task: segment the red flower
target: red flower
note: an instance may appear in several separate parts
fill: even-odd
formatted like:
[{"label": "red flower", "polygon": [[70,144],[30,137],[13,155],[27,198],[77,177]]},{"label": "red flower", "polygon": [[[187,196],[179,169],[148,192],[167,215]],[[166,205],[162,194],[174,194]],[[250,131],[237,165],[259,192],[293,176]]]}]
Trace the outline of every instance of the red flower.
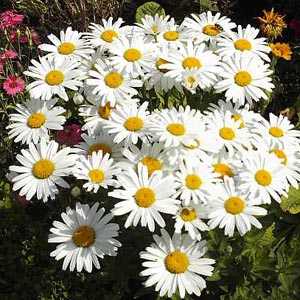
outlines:
[{"label": "red flower", "polygon": [[3,84],[3,88],[6,92],[9,95],[14,96],[19,93],[23,92],[25,88],[25,84],[24,80],[16,76],[12,75],[9,75]]},{"label": "red flower", "polygon": [[6,29],[12,27],[16,27],[14,26],[18,25],[22,24],[24,17],[24,15],[18,14],[15,12],[11,10],[8,10],[0,14],[0,29]]},{"label": "red flower", "polygon": [[69,124],[65,126],[63,130],[58,131],[56,135],[56,141],[61,144],[67,145],[68,146],[72,146],[77,144],[82,141],[81,136],[81,129],[80,125],[76,124]]},{"label": "red flower", "polygon": [[294,30],[295,36],[296,38],[300,38],[300,20],[296,19],[292,19],[289,24],[289,27]]},{"label": "red flower", "polygon": [[14,59],[18,57],[18,55],[14,50],[8,49],[4,51],[0,54],[0,60],[3,61],[7,60],[8,59]]}]

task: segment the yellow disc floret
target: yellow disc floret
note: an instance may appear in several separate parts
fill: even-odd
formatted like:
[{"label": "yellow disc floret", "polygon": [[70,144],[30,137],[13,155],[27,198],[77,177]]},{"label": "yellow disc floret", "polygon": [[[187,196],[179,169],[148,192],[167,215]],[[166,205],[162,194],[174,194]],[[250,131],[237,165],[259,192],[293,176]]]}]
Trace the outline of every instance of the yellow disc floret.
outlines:
[{"label": "yellow disc floret", "polygon": [[284,133],[282,129],[278,127],[271,127],[269,130],[269,134],[273,136],[274,137],[279,138],[284,136]]},{"label": "yellow disc floret", "polygon": [[46,122],[46,118],[45,114],[44,114],[40,112],[37,112],[30,115],[27,120],[27,125],[31,128],[38,128],[42,127],[45,123]]},{"label": "yellow disc floret", "polygon": [[148,156],[146,156],[141,160],[142,164],[146,166],[148,170],[148,175],[151,176],[153,172],[157,171],[162,169],[162,163],[156,158]]},{"label": "yellow disc floret", "polygon": [[85,248],[90,246],[94,244],[96,238],[96,234],[94,229],[90,226],[86,225],[82,225],[75,230],[72,236],[72,239],[74,243],[77,247],[83,247]]},{"label": "yellow disc floret", "polygon": [[129,48],[131,49],[128,49],[124,52],[123,57],[129,62],[134,62],[140,59],[141,59],[142,55],[142,54],[139,49],[133,48]]},{"label": "yellow disc floret", "polygon": [[108,120],[111,114],[111,111],[113,107],[110,106],[110,102],[108,102],[103,106],[99,106],[98,109],[98,115],[102,118]]},{"label": "yellow disc floret", "polygon": [[161,65],[169,63],[167,60],[160,58],[156,61],[155,65],[157,69],[158,70],[163,73],[169,72],[168,71],[167,69],[161,69],[160,67]]},{"label": "yellow disc floret", "polygon": [[245,208],[245,202],[239,197],[234,196],[227,199],[224,204],[224,207],[227,212],[234,215],[239,214],[243,212]]},{"label": "yellow disc floret", "polygon": [[144,121],[141,118],[137,117],[129,117],[124,123],[124,127],[129,131],[136,132],[134,131],[138,131],[142,129],[144,125]]},{"label": "yellow disc floret", "polygon": [[226,140],[233,140],[235,137],[235,133],[233,129],[229,127],[224,127],[220,129],[219,132],[220,137]]},{"label": "yellow disc floret", "polygon": [[187,270],[190,263],[189,262],[188,256],[184,253],[178,250],[175,250],[166,256],[165,261],[165,266],[167,270],[171,273],[176,274],[184,273]]},{"label": "yellow disc floret", "polygon": [[194,208],[183,208],[180,213],[180,216],[182,220],[186,222],[190,222],[196,219],[197,218],[197,214]]},{"label": "yellow disc floret", "polygon": [[288,160],[287,156],[283,150],[277,149],[273,149],[271,152],[273,153],[281,160],[282,164],[287,165]]},{"label": "yellow disc floret", "polygon": [[100,38],[106,42],[111,43],[114,39],[118,37],[118,33],[113,30],[106,30],[105,32],[104,30],[100,36]]},{"label": "yellow disc floret", "polygon": [[259,169],[255,174],[255,179],[258,184],[262,186],[267,186],[271,184],[272,182],[272,176],[270,172],[264,169]]},{"label": "yellow disc floret", "polygon": [[197,189],[202,185],[202,181],[200,177],[198,175],[194,174],[191,174],[187,175],[185,179],[185,183],[186,187],[193,190]]},{"label": "yellow disc floret", "polygon": [[173,135],[177,136],[181,136],[185,134],[185,128],[183,124],[179,123],[172,123],[167,126],[167,131]]},{"label": "yellow disc floret", "polygon": [[213,24],[211,25],[207,25],[203,27],[202,32],[207,35],[212,36],[217,36],[221,31],[220,27]]},{"label": "yellow disc floret", "polygon": [[251,44],[248,40],[244,39],[239,39],[235,41],[234,44],[235,49],[242,51],[249,50],[253,49]]},{"label": "yellow disc floret", "polygon": [[233,120],[237,122],[238,121],[240,121],[240,125],[239,128],[244,128],[245,126],[242,116],[239,114],[233,114],[231,117]]},{"label": "yellow disc floret", "polygon": [[117,72],[110,72],[104,77],[104,81],[107,86],[111,88],[118,88],[123,82],[123,78],[122,74],[121,74]]},{"label": "yellow disc floret", "polygon": [[45,81],[48,85],[52,86],[59,85],[64,81],[64,73],[59,70],[52,70],[46,74]]},{"label": "yellow disc floret", "polygon": [[51,176],[53,173],[55,169],[55,166],[53,162],[47,159],[42,159],[34,163],[32,170],[32,173],[36,178],[41,179],[45,179]]},{"label": "yellow disc floret", "polygon": [[143,188],[138,189],[135,194],[134,196],[136,203],[139,207],[146,208],[152,206],[156,199],[155,194],[155,193],[151,188],[145,187],[141,187]]},{"label": "yellow disc floret", "polygon": [[198,69],[202,67],[202,65],[199,59],[195,57],[189,57],[185,58],[182,62],[182,64],[183,68],[187,69],[191,69],[193,68]]},{"label": "yellow disc floret", "polygon": [[58,52],[63,55],[69,55],[73,53],[76,49],[76,47],[73,43],[69,42],[64,42],[58,46]]},{"label": "yellow disc floret", "polygon": [[163,36],[165,40],[170,41],[176,41],[179,37],[179,33],[176,31],[168,31],[164,33]]},{"label": "yellow disc floret", "polygon": [[94,183],[98,184],[102,182],[104,180],[105,176],[104,172],[100,169],[94,169],[89,171],[88,175],[92,183]]},{"label": "yellow disc floret", "polygon": [[237,72],[234,78],[235,83],[240,86],[243,87],[249,85],[252,81],[252,77],[250,73],[246,71],[240,71],[238,72]]},{"label": "yellow disc floret", "polygon": [[213,165],[214,169],[215,172],[221,175],[219,176],[223,178],[225,176],[231,177],[235,175],[234,174],[231,168],[231,167],[226,164],[222,163],[218,163]]}]

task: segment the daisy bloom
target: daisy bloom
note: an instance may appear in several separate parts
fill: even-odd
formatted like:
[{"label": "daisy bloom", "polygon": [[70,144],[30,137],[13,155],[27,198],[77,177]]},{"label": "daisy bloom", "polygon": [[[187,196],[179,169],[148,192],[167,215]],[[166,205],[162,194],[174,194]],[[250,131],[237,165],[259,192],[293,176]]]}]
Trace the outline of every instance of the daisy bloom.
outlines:
[{"label": "daisy bloom", "polygon": [[291,60],[292,54],[293,53],[291,49],[289,44],[287,43],[281,43],[277,42],[277,43],[272,44],[271,42],[270,47],[272,51],[272,54],[277,58],[282,58],[286,60]]},{"label": "daisy bloom", "polygon": [[108,47],[113,41],[126,34],[126,27],[121,27],[121,25],[125,22],[121,19],[123,18],[118,18],[114,23],[112,18],[111,16],[108,20],[102,19],[102,25],[93,23],[89,26],[89,30],[92,32],[87,32],[85,37],[91,45],[95,48],[102,46]]},{"label": "daisy bloom", "polygon": [[282,165],[274,153],[271,153],[259,151],[249,151],[243,155],[243,165],[237,174],[240,190],[248,194],[252,198],[257,200],[262,204],[270,204],[272,198],[280,203],[281,201],[280,195],[287,195],[284,191],[285,186],[285,178],[286,177],[282,176],[283,172],[283,167]]},{"label": "daisy bloom", "polygon": [[119,107],[111,113],[111,118],[102,126],[106,131],[114,137],[114,142],[118,144],[125,141],[125,145],[136,144],[140,138],[143,142],[146,138],[145,129],[147,126],[147,117],[149,113],[147,110],[148,102],[144,102],[143,104],[138,107],[137,105],[125,106]]},{"label": "daisy bloom", "polygon": [[40,62],[34,60],[30,60],[33,66],[29,66],[28,71],[23,72],[26,75],[35,78],[36,80],[28,85],[27,88],[33,98],[40,98],[43,100],[50,100],[53,95],[57,95],[66,101],[68,101],[68,96],[65,89],[66,88],[73,90],[78,90],[78,87],[82,86],[82,80],[85,74],[78,68],[80,64],[79,62],[75,62],[71,60],[63,60],[52,57],[53,58],[39,57]]},{"label": "daisy bloom", "polygon": [[202,276],[211,276],[214,268],[212,265],[215,263],[215,260],[207,258],[202,258],[207,251],[206,241],[194,241],[186,234],[183,235],[175,233],[172,238],[166,231],[162,229],[161,236],[156,235],[152,236],[155,242],[145,249],[145,251],[140,252],[140,258],[145,260],[141,265],[146,268],[139,275],[148,277],[144,284],[146,287],[155,286],[155,290],[159,292],[160,298],[167,294],[169,298],[179,290],[180,298],[185,298],[185,294],[194,294],[200,297],[202,290],[206,288],[206,283]]},{"label": "daisy bloom", "polygon": [[115,223],[109,223],[112,218],[111,213],[104,215],[105,209],[99,207],[99,203],[95,203],[91,208],[86,204],[81,204],[77,201],[75,209],[68,208],[61,215],[63,222],[59,221],[54,221],[48,239],[48,243],[57,243],[56,249],[50,253],[50,257],[55,257],[56,260],[64,259],[62,269],[66,271],[69,266],[70,271],[74,271],[81,272],[83,269],[88,272],[92,272],[93,266],[97,269],[100,269],[99,258],[103,259],[105,255],[116,256],[121,243],[115,239],[118,235],[119,226]]},{"label": "daisy bloom", "polygon": [[176,191],[175,197],[179,196],[179,198],[183,201],[184,205],[189,205],[191,202],[195,204],[202,203],[206,203],[213,194],[214,193],[215,185],[219,180],[217,179],[217,175],[214,173],[212,168],[198,160],[190,160],[188,159],[179,163],[179,170],[175,174],[175,180],[177,192]]},{"label": "daisy bloom", "polygon": [[221,35],[227,32],[236,27],[235,23],[231,22],[231,19],[225,16],[221,16],[219,12],[214,15],[209,11],[201,14],[200,15],[192,14],[191,17],[186,17],[183,22],[184,26],[189,29],[189,32],[193,33],[193,37],[196,43],[201,43],[204,41],[208,41],[212,42]]},{"label": "daisy bloom", "polygon": [[124,226],[127,228],[132,225],[136,227],[140,220],[142,227],[147,227],[152,232],[154,231],[156,222],[161,227],[165,227],[166,224],[160,213],[175,214],[177,210],[177,206],[180,202],[170,197],[175,193],[174,180],[172,176],[163,176],[163,172],[159,171],[153,172],[152,176],[148,176],[148,171],[147,167],[140,163],[136,172],[131,168],[117,175],[117,180],[124,189],[116,189],[112,192],[108,193],[109,196],[121,200],[116,204],[112,210],[113,215],[120,215],[129,214]]},{"label": "daisy bloom", "polygon": [[242,237],[247,232],[251,230],[251,224],[257,228],[262,228],[261,223],[254,216],[263,216],[267,214],[267,210],[258,206],[260,203],[248,197],[245,191],[240,190],[237,184],[235,184],[233,179],[226,176],[224,179],[224,184],[220,186],[220,190],[217,196],[211,204],[212,210],[213,210],[208,216],[209,219],[208,224],[212,230],[217,227],[225,229],[225,235],[233,236],[235,228],[237,229]]},{"label": "daisy bloom", "polygon": [[23,92],[25,88],[25,83],[23,79],[19,77],[13,75],[9,75],[5,80],[3,84],[3,88],[8,95],[13,96]]},{"label": "daisy bloom", "polygon": [[135,36],[130,38],[123,37],[114,42],[109,48],[111,55],[113,56],[109,58],[113,66],[121,73],[123,72],[130,75],[134,78],[139,76],[143,76],[146,68],[153,64],[154,44],[146,42],[143,37]]},{"label": "daisy bloom", "polygon": [[214,86],[217,92],[221,92],[225,91],[225,96],[227,101],[231,100],[235,103],[238,103],[243,106],[246,100],[251,106],[253,100],[257,102],[261,99],[268,99],[267,92],[271,92],[274,87],[270,76],[272,72],[269,68],[269,64],[264,64],[260,59],[253,56],[245,55],[241,54],[241,55],[236,54],[235,56],[230,58],[225,62],[221,63],[221,69],[218,75],[219,75],[223,78]]},{"label": "daisy bloom", "polygon": [[257,38],[259,33],[259,29],[254,28],[248,24],[246,28],[243,29],[240,25],[237,28],[237,32],[230,31],[228,32],[217,40],[218,45],[219,49],[216,51],[219,55],[225,59],[233,56],[237,53],[244,53],[249,55],[256,56],[266,61],[270,61],[268,54],[272,49],[268,46],[266,38]]},{"label": "daisy bloom", "polygon": [[[156,16],[146,15],[141,19],[141,23],[137,23],[135,24],[141,28],[142,28],[142,32],[146,35],[151,36],[155,36],[157,35],[166,29],[168,25],[168,21],[170,17],[169,15],[165,16],[157,14],[154,15]],[[151,39],[154,40],[154,39],[155,38]]]},{"label": "daisy bloom", "polygon": [[86,81],[87,85],[91,86],[93,94],[100,96],[102,100],[101,105],[105,105],[108,101],[113,107],[121,99],[127,99],[133,96],[138,94],[138,91],[134,88],[142,86],[142,81],[136,79],[132,79],[127,73],[121,73],[114,69],[100,65],[96,64],[95,67],[96,71],[92,69],[89,73],[90,77]]},{"label": "daisy bloom", "polygon": [[71,27],[67,27],[66,31],[60,31],[60,39],[53,34],[48,35],[48,39],[53,43],[51,44],[41,44],[38,48],[46,52],[49,52],[48,56],[55,56],[63,59],[67,57],[71,59],[80,60],[81,57],[88,58],[88,56],[94,52],[87,43],[87,41],[82,38],[82,34],[77,31],[73,31]]},{"label": "daisy bloom", "polygon": [[17,104],[15,108],[17,112],[9,115],[11,124],[6,127],[9,131],[8,134],[10,139],[14,139],[14,142],[20,142],[28,144],[32,142],[35,144],[37,144],[41,138],[49,139],[49,130],[59,130],[63,129],[62,125],[64,124],[66,120],[64,116],[62,115],[65,111],[65,109],[59,106],[55,106],[57,99],[52,99],[48,101],[44,101],[37,99],[30,99],[23,105]]},{"label": "daisy bloom", "polygon": [[69,185],[62,177],[70,175],[75,161],[75,155],[71,153],[71,149],[68,147],[63,148],[62,150],[58,150],[59,145],[54,140],[47,143],[45,139],[42,138],[39,144],[35,145],[30,142],[28,150],[23,149],[21,150],[22,156],[20,153],[15,157],[22,166],[10,166],[9,170],[19,173],[11,180],[14,182],[13,191],[20,190],[19,194],[22,196],[26,194],[26,199],[29,200],[36,194],[38,200],[43,199],[44,202],[47,202],[49,197],[54,200],[56,194],[59,192],[57,185],[65,188],[69,188]]},{"label": "daisy bloom", "polygon": [[79,157],[74,168],[73,175],[78,179],[88,181],[82,186],[89,192],[97,193],[100,187],[107,189],[109,185],[110,186],[115,186],[116,182],[112,177],[120,171],[113,164],[113,159],[111,159],[109,153],[103,154],[103,151],[98,151],[87,157],[83,155]]},{"label": "daisy bloom", "polygon": [[180,206],[177,213],[175,217],[175,225],[174,225],[176,234],[177,233],[181,233],[183,228],[186,232],[187,231],[192,240],[198,239],[196,240],[201,240],[201,231],[205,231],[209,230],[208,226],[200,219],[207,216],[207,212],[201,207],[205,208],[203,206],[192,204],[188,206]]}]

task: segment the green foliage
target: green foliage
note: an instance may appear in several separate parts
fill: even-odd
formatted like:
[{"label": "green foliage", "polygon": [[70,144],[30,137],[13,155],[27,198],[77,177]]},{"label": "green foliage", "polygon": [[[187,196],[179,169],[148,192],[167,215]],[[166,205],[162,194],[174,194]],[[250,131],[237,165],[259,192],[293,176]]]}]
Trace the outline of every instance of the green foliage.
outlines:
[{"label": "green foliage", "polygon": [[154,2],[150,1],[152,2],[147,2],[137,8],[135,16],[136,22],[141,23],[142,18],[146,15],[150,15],[153,16],[157,14],[160,15],[165,16],[165,12],[164,10],[158,3]]},{"label": "green foliage", "polygon": [[300,190],[292,187],[289,190],[288,197],[282,197],[282,201],[280,205],[283,211],[288,212],[292,214],[296,214],[300,213]]}]

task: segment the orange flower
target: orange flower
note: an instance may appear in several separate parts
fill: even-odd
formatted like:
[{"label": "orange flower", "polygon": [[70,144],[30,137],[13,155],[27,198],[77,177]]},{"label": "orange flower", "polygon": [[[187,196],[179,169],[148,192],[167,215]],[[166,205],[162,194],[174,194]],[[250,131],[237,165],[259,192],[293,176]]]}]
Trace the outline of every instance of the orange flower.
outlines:
[{"label": "orange flower", "polygon": [[276,57],[285,59],[286,60],[291,60],[292,51],[288,43],[280,43],[278,42],[274,44],[272,43],[268,46],[270,46],[272,50],[272,54]]},{"label": "orange flower", "polygon": [[283,29],[287,27],[287,25],[284,20],[284,16],[281,15],[276,12],[275,13],[273,7],[271,11],[262,10],[264,15],[262,15],[264,16],[256,18],[258,19],[260,24],[260,28],[264,35],[265,35],[269,38],[277,38],[277,37],[282,35],[282,33]]}]

